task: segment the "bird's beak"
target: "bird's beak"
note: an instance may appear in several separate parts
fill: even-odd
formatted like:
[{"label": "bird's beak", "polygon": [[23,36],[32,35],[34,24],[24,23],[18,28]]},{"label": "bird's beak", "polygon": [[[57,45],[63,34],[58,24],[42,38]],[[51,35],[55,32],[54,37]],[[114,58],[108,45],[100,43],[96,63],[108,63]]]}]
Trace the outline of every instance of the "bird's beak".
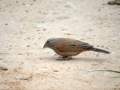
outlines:
[{"label": "bird's beak", "polygon": [[46,42],[43,47],[44,48],[46,48],[47,47]]}]

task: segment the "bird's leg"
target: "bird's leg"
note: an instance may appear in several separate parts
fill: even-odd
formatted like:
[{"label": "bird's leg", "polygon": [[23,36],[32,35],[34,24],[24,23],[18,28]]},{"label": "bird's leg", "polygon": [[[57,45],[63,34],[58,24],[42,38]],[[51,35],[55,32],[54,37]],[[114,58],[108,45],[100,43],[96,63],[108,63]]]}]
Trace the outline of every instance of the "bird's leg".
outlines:
[{"label": "bird's leg", "polygon": [[63,58],[62,56],[63,60],[69,60],[73,58],[70,56],[63,56]]},{"label": "bird's leg", "polygon": [[60,57],[56,60],[69,60],[73,58],[69,56],[61,56],[63,57]]}]

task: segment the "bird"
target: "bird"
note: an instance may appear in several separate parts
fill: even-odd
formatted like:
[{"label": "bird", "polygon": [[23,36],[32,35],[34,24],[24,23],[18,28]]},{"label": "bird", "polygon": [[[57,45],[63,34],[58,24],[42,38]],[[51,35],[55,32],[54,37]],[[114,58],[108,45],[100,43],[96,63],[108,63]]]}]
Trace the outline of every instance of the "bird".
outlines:
[{"label": "bird", "polygon": [[68,38],[51,38],[47,40],[44,45],[43,48],[49,48],[55,51],[55,53],[62,57],[62,59],[71,59],[73,55],[74,56],[75,56],[83,52],[88,51],[93,51],[102,53],[109,54],[110,52],[109,51],[94,47],[94,46],[88,43],[74,39]]}]

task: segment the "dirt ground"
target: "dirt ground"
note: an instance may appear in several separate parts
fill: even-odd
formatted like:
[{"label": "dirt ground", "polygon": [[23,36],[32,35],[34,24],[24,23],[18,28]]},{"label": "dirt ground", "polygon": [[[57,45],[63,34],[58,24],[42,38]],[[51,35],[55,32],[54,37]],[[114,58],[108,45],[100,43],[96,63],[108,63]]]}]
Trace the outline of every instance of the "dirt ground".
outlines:
[{"label": "dirt ground", "polygon": [[[114,5],[107,5],[108,0],[0,0],[0,90],[120,90],[120,10],[120,6]],[[89,43],[97,47],[105,49],[111,52],[111,54],[104,54],[93,52],[86,52],[72,58],[74,59],[66,61],[55,60],[59,57],[50,49],[42,49],[43,45],[47,39],[53,37],[66,37],[81,40]],[[119,71],[119,72],[113,72],[110,70]]]}]

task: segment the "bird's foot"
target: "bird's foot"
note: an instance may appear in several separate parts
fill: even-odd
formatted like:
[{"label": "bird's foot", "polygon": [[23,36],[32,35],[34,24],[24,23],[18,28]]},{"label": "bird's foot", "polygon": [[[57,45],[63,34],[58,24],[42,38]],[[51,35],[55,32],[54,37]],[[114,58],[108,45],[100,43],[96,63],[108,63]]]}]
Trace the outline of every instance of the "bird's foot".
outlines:
[{"label": "bird's foot", "polygon": [[56,60],[71,60],[73,58],[69,56],[62,56],[64,57],[60,57]]}]

